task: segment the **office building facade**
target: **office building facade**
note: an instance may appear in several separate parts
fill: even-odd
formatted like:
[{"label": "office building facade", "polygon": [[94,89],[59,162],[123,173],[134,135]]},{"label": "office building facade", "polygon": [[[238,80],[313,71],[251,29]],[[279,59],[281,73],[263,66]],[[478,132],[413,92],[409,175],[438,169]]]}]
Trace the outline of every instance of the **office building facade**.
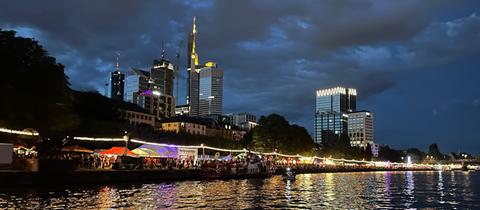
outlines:
[{"label": "office building facade", "polygon": [[125,101],[128,102],[138,104],[139,100],[138,96],[143,92],[147,91],[149,88],[149,84],[150,72],[135,68],[130,68],[126,78],[125,93]]},{"label": "office building facade", "polygon": [[234,125],[240,128],[245,130],[249,130],[253,128],[259,124],[256,121],[256,116],[252,114],[248,113],[238,113],[236,114],[232,114],[228,115],[230,124]]},{"label": "office building facade", "polygon": [[110,86],[109,94],[110,98],[111,98],[115,100],[119,100],[123,101],[124,99],[124,94],[125,78],[125,74],[117,70],[110,73],[110,82],[109,86]]},{"label": "office building facade", "polygon": [[223,72],[215,63],[209,62],[206,66],[200,69],[199,89],[199,116],[203,116],[222,115],[223,111]]},{"label": "office building facade", "polygon": [[316,103],[314,125],[314,139],[315,143],[320,143],[328,138],[337,138],[342,134],[346,135],[348,131],[348,117],[347,113],[356,111],[356,90],[351,88],[337,87],[334,88],[318,90],[316,92]]},{"label": "office building facade", "polygon": [[356,112],[348,113],[348,135],[350,139],[351,146],[360,147],[366,148],[369,143],[372,148],[374,144],[373,125],[373,114],[368,111],[358,111]]},{"label": "office building facade", "polygon": [[[126,80],[126,101],[137,104],[159,119],[175,116],[175,99],[172,95],[166,94],[168,91],[173,92],[173,67],[168,63],[162,61],[160,62],[156,61],[150,72],[139,69],[131,68]],[[169,77],[170,72],[172,76]]]}]

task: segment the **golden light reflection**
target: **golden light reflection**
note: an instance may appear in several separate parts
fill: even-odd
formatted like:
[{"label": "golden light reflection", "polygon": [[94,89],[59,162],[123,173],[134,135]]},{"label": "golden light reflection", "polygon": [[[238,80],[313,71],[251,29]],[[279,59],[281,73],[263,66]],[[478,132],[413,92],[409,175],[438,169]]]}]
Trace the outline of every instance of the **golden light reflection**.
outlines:
[{"label": "golden light reflection", "polygon": [[324,204],[328,206],[330,201],[334,201],[335,199],[335,189],[334,174],[332,173],[326,173],[324,177],[324,185],[323,183],[324,189],[325,200]]},{"label": "golden light reflection", "polygon": [[117,194],[116,189],[114,188],[110,188],[106,186],[102,188],[101,188],[99,192],[98,193],[98,200],[100,208],[104,209],[105,208],[111,208],[114,206]]}]

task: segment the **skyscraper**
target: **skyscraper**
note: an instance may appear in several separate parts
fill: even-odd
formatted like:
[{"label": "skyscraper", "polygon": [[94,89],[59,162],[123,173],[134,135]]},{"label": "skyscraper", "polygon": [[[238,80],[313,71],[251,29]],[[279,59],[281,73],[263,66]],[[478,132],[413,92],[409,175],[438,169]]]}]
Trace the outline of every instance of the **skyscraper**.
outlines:
[{"label": "skyscraper", "polygon": [[165,53],[162,48],[162,58],[159,60],[154,60],[153,65],[150,72],[150,77],[149,82],[152,95],[144,94],[145,98],[153,102],[149,103],[151,107],[146,110],[151,109],[153,113],[157,115],[159,118],[170,117],[175,116],[175,100],[173,94],[174,73],[175,69],[174,65],[170,61],[165,58]]},{"label": "skyscraper", "polygon": [[198,116],[199,114],[199,76],[199,71],[197,70],[198,64],[198,55],[195,50],[196,44],[196,22],[195,16],[193,19],[192,30],[189,36],[187,61],[188,59],[187,72],[187,96],[186,101],[190,108],[189,112],[190,116]]},{"label": "skyscraper", "polygon": [[175,101],[173,96],[165,93],[169,91],[173,92],[172,87],[168,87],[173,85],[173,76],[168,79],[164,78],[169,78],[168,74],[174,74],[170,72],[174,67],[166,64],[166,62],[157,62],[157,66],[153,66],[150,72],[133,68],[131,69],[126,81],[126,101],[134,103],[145,109],[150,113],[156,116],[157,119],[175,116]]},{"label": "skyscraper", "polygon": [[216,63],[212,62],[207,62],[204,67],[200,69],[199,94],[199,115],[204,116],[221,115],[223,112],[223,70],[219,69]]},{"label": "skyscraper", "polygon": [[358,111],[356,112],[348,113],[348,135],[350,139],[351,146],[363,147],[364,149],[369,143],[372,147],[374,146],[373,127],[373,116],[371,112],[367,111]]},{"label": "skyscraper", "polygon": [[174,65],[169,61],[163,58],[160,60],[154,60],[153,65],[150,72],[150,81],[149,81],[152,85],[152,90],[156,90],[163,94],[173,96],[174,71]]},{"label": "skyscraper", "polygon": [[111,72],[110,79],[110,98],[117,100],[124,100],[124,91],[125,75],[121,72],[117,70],[118,71],[115,71]]},{"label": "skyscraper", "polygon": [[347,134],[348,128],[348,117],[347,113],[356,111],[356,90],[351,88],[335,87],[336,88],[325,89],[316,91],[316,103],[314,127],[314,139],[316,143],[322,143],[322,140],[333,137],[337,137],[343,134]]},{"label": "skyscraper", "polygon": [[199,58],[196,52],[196,20],[194,16],[193,21],[192,30],[189,35],[188,50],[188,60],[187,73],[188,77],[187,86],[187,104],[189,107],[189,115],[194,117],[199,116],[221,115],[223,110],[223,71],[219,68],[215,62],[208,62],[203,65],[199,65]]},{"label": "skyscraper", "polygon": [[119,57],[120,55],[117,51],[116,56],[116,58],[115,71],[111,72],[110,77],[110,82],[109,86],[110,86],[109,94],[110,98],[117,100],[124,100],[124,92],[125,74],[121,73],[119,69]]},{"label": "skyscraper", "polygon": [[126,78],[125,97],[125,101],[138,104],[139,102],[138,98],[139,94],[148,90],[149,88],[149,83],[148,83],[150,76],[150,72],[135,68],[130,68]]}]

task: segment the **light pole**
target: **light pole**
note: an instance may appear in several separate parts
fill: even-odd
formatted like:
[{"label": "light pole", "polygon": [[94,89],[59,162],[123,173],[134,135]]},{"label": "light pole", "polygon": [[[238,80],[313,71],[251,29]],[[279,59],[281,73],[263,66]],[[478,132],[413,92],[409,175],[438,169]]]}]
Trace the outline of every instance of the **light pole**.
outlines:
[{"label": "light pole", "polygon": [[123,136],[125,143],[125,147],[123,152],[123,156],[126,156],[127,154],[127,150],[128,146],[129,136],[127,135],[127,131],[123,132],[126,134]]}]

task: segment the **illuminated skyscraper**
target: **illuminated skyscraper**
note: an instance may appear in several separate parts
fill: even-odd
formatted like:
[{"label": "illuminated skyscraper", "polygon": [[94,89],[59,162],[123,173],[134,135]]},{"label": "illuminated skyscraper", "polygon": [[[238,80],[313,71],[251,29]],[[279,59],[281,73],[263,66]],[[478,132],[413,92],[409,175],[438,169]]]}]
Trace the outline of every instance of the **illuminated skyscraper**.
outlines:
[{"label": "illuminated skyscraper", "polygon": [[192,30],[189,36],[188,49],[188,53],[187,80],[187,96],[186,101],[189,106],[189,116],[199,116],[199,90],[200,86],[199,81],[199,77],[200,77],[198,69],[197,71],[198,63],[198,55],[195,50],[196,44],[196,27],[195,16],[193,19]]},{"label": "illuminated skyscraper", "polygon": [[223,110],[223,71],[219,68],[215,62],[208,62],[203,65],[199,65],[199,58],[196,52],[196,36],[197,32],[196,25],[196,20],[194,16],[193,21],[192,30],[189,35],[188,50],[188,61],[187,72],[188,76],[187,87],[187,104],[189,108],[189,116],[200,116],[221,115]]},{"label": "illuminated skyscraper", "polygon": [[172,95],[173,91],[173,75],[174,66],[166,59],[162,58],[161,60],[154,60],[154,62],[150,72],[132,68],[129,75],[127,76],[126,97],[126,101],[134,103],[140,106],[152,114],[156,116],[157,119],[167,118],[175,115],[175,99]]},{"label": "illuminated skyscraper", "polygon": [[356,90],[351,88],[335,87],[335,88],[319,90],[316,91],[316,107],[315,111],[314,134],[314,139],[316,143],[320,143],[327,138],[337,138],[342,134],[347,134],[348,128],[348,117],[347,113],[356,111]]},{"label": "illuminated skyscraper", "polygon": [[121,101],[124,100],[124,90],[125,76],[126,75],[119,71],[113,71],[112,73],[111,71],[110,82],[110,90],[109,92],[110,98]]},{"label": "illuminated skyscraper", "polygon": [[117,100],[123,101],[124,99],[124,92],[125,74],[122,73],[119,68],[119,57],[120,55],[117,51],[116,56],[115,71],[111,72],[110,78],[110,82],[109,87],[110,85],[109,94],[110,98]]},{"label": "illuminated skyscraper", "polygon": [[212,62],[209,62],[205,64],[205,67],[200,68],[199,95],[199,115],[204,116],[221,115],[223,112],[223,70],[219,69],[216,63]]},{"label": "illuminated skyscraper", "polygon": [[150,108],[145,108],[148,109],[154,110],[153,114],[157,114],[161,118],[166,117],[170,117],[174,116],[175,110],[175,99],[173,95],[174,72],[175,68],[171,62],[166,59],[163,51],[161,60],[154,60],[153,65],[150,72],[150,80],[149,78],[150,89],[152,92],[151,99],[152,103],[150,103],[152,107]]}]

